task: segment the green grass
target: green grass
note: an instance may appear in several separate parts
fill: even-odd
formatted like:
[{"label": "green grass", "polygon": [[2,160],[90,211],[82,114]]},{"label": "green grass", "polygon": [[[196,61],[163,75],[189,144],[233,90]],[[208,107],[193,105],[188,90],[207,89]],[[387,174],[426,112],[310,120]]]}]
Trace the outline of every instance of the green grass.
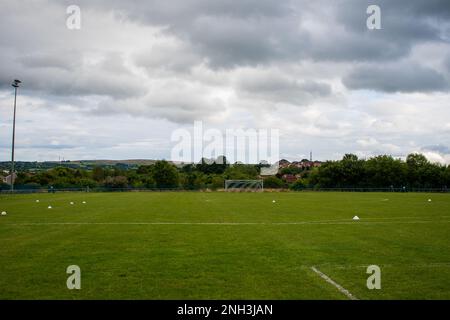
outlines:
[{"label": "green grass", "polygon": [[[344,193],[168,193],[67,193],[28,195],[0,195],[0,211],[7,211],[9,215],[0,217],[0,299],[347,299],[344,295],[310,269],[315,266],[360,299],[450,299],[450,194]],[[373,264],[380,266],[382,273],[382,290],[368,290],[366,286],[366,267]],[[82,290],[68,290],[66,286],[66,267],[74,264],[80,266],[82,274]],[[353,215],[358,215],[362,220],[352,221]]]}]

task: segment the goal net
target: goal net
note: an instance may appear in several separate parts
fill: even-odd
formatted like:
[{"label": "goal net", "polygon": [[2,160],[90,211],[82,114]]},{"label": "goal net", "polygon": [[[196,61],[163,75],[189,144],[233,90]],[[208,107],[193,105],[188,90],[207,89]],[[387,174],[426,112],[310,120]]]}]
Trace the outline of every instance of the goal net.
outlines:
[{"label": "goal net", "polygon": [[225,180],[225,191],[244,192],[250,192],[263,191],[263,180]]}]

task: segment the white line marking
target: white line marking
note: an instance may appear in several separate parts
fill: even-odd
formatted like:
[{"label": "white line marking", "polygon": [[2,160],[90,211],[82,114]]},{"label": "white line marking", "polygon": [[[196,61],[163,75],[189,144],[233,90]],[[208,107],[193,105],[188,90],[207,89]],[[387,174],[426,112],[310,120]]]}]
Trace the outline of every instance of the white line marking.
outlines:
[{"label": "white line marking", "polygon": [[357,298],[346,289],[344,288],[329,277],[325,274],[320,271],[313,266],[313,267],[310,268],[322,278],[329,283],[336,287],[339,291],[345,295],[351,300],[358,300]]},{"label": "white line marking", "polygon": [[433,221],[429,220],[407,221],[360,221],[362,220],[354,221],[350,222],[346,220],[345,222],[303,222],[281,223],[272,223],[270,224],[277,225],[300,225],[304,224],[315,225],[345,225],[349,224],[358,225],[365,224],[363,225],[378,224],[423,224],[432,223],[430,224],[437,223],[450,223],[450,221],[444,220],[439,220]]},{"label": "white line marking", "polygon": [[[380,264],[380,267],[387,268],[410,268],[414,269],[429,268],[450,268],[450,262],[434,262],[432,263],[412,264],[408,263],[400,264]],[[317,267],[324,267],[334,269],[366,269],[369,265],[353,265],[333,264],[325,263],[314,266]],[[303,264],[302,268],[309,268],[311,267]]]},{"label": "white line marking", "polygon": [[[397,217],[364,217],[364,220],[388,220],[405,219],[411,219],[424,218],[420,216],[399,216]],[[450,216],[446,215],[444,216],[432,216],[431,218],[449,218]],[[429,216],[427,217],[430,218]]]},{"label": "white line marking", "polygon": [[326,221],[322,222],[318,221],[302,222],[40,222],[32,223],[34,222],[16,223],[5,223],[2,225],[25,226],[54,225],[223,225],[227,226],[248,225],[306,225],[358,225],[365,224],[363,225],[380,224],[419,224],[450,223],[450,220],[429,220],[407,221],[350,221],[346,220],[341,222],[337,221],[336,222]]}]

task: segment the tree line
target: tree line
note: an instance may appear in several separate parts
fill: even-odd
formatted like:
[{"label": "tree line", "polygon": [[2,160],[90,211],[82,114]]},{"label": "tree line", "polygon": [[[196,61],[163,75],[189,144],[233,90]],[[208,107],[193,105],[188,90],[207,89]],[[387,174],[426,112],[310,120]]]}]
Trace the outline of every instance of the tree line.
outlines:
[{"label": "tree line", "polygon": [[450,166],[429,162],[425,156],[421,154],[411,154],[407,156],[406,160],[396,159],[390,156],[384,155],[374,157],[367,159],[359,159],[355,154],[346,154],[341,161],[328,161],[322,164],[317,170],[313,170],[306,175],[298,182],[302,186],[306,186],[318,188],[381,188],[410,189],[429,188],[446,189],[450,184]]},{"label": "tree line", "polygon": [[[293,190],[299,190],[307,188],[392,188],[399,189],[431,188],[446,189],[450,184],[450,166],[429,162],[422,154],[411,154],[404,160],[394,158],[390,156],[384,155],[366,159],[359,159],[356,155],[346,154],[342,160],[324,162],[320,167],[310,168],[302,168],[290,167],[280,169],[277,175],[266,177],[259,177],[261,165],[237,164],[230,165],[225,161],[211,163],[204,159],[200,163],[177,166],[164,160],[158,161],[151,165],[143,165],[136,168],[108,167],[97,166],[92,169],[58,167],[47,170],[34,171],[24,170],[18,172],[15,184],[16,189],[39,189],[52,187],[58,189],[73,188],[150,189],[181,189],[190,190],[209,189],[214,190],[223,188],[225,179],[239,180],[264,179],[264,188],[289,188]],[[286,182],[286,175],[295,176],[294,181]],[[8,185],[3,183],[0,188],[4,190],[10,189]]]}]

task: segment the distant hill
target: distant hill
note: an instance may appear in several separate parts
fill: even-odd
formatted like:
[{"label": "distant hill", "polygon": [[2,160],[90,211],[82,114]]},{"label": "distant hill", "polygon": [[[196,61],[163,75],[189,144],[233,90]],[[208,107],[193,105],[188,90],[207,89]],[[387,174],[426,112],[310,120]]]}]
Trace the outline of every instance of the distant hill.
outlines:
[{"label": "distant hill", "polygon": [[[72,164],[87,165],[108,166],[113,166],[118,164],[137,165],[137,166],[142,165],[150,165],[154,164],[157,160],[139,159],[117,160],[99,159],[101,160],[85,160],[65,161],[60,163],[65,164],[69,163]],[[58,164],[61,162],[53,162]]]},{"label": "distant hill", "polygon": [[[158,160],[146,159],[129,159],[119,160],[102,159],[98,160],[76,160],[54,161],[45,161],[41,162],[33,161],[15,161],[15,169],[18,171],[33,171],[46,170],[58,167],[63,167],[75,169],[85,169],[89,170],[95,167],[130,169],[135,169],[143,165],[152,165]],[[11,166],[11,161],[4,161],[0,163],[0,173],[8,174]],[[188,164],[183,162],[175,161],[168,161],[179,167]],[[283,160],[287,163],[290,161]]]},{"label": "distant hill", "polygon": [[[15,166],[16,170],[20,171],[27,170],[47,170],[56,167],[65,167],[77,169],[77,168],[90,169],[97,166],[102,167],[119,167],[125,169],[136,168],[142,165],[150,165],[154,164],[157,160],[139,159],[115,160],[109,160],[106,159],[102,160],[80,160],[68,161],[70,160],[62,161],[48,161],[40,162],[16,161]],[[11,165],[11,161],[0,162],[0,170],[3,171],[4,170],[9,171]]]}]

